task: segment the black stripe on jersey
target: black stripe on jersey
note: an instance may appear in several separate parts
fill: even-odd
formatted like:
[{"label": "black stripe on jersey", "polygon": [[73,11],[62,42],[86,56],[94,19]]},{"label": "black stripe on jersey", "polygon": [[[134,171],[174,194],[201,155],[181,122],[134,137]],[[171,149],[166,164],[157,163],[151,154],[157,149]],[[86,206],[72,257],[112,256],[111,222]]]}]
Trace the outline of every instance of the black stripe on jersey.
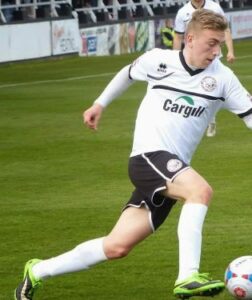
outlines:
[{"label": "black stripe on jersey", "polygon": [[221,97],[216,97],[209,95],[204,94],[196,93],[189,91],[187,91],[183,90],[168,86],[160,85],[156,85],[151,88],[153,89],[162,89],[174,91],[183,93],[188,95],[192,95],[196,96],[210,100],[220,100],[224,102],[225,100],[225,98]]},{"label": "black stripe on jersey", "polygon": [[147,77],[153,79],[157,80],[161,80],[170,76],[176,72],[172,72],[168,74],[160,77],[153,76],[149,74],[147,74]]},{"label": "black stripe on jersey", "polygon": [[251,114],[252,114],[252,108],[247,111],[243,113],[237,115],[241,118],[243,118]]}]

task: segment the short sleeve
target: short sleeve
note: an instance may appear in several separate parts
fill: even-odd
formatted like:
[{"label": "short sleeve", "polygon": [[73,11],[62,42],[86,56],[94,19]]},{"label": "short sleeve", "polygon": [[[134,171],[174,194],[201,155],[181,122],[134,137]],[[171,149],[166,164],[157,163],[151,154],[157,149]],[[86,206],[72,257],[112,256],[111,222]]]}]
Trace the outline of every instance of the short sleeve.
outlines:
[{"label": "short sleeve", "polygon": [[226,93],[224,107],[225,108],[242,118],[252,113],[252,98],[250,94],[242,85],[238,79],[234,74],[232,74],[231,79],[228,84],[226,88]]},{"label": "short sleeve", "polygon": [[139,57],[131,64],[129,73],[130,79],[143,81],[147,81],[147,75],[152,68],[153,66],[153,61],[155,61],[155,58],[159,49],[153,49],[149,51],[148,51]]},{"label": "short sleeve", "polygon": [[177,33],[185,34],[184,33],[186,29],[185,26],[185,23],[182,17],[181,12],[180,10],[179,10],[176,16],[174,24],[174,31]]}]

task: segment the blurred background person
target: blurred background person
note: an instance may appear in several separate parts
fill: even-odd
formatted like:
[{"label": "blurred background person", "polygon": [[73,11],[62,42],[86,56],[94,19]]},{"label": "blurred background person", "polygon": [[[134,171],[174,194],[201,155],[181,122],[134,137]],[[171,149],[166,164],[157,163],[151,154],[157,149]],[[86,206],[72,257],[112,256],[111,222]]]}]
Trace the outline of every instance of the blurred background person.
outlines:
[{"label": "blurred background person", "polygon": [[160,31],[161,37],[161,48],[165,48],[172,49],[173,45],[174,32],[173,28],[172,21],[171,19],[166,19],[165,22],[164,26],[162,27]]}]

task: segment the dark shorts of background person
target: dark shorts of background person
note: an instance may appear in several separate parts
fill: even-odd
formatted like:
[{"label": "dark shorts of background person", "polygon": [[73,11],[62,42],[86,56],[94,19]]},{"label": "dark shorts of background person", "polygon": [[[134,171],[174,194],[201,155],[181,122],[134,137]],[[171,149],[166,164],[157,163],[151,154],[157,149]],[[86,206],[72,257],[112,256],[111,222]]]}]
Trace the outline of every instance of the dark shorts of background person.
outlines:
[{"label": "dark shorts of background person", "polygon": [[176,201],[175,199],[170,198],[163,196],[161,192],[167,188],[166,182],[171,181],[172,182],[177,175],[190,167],[177,156],[166,151],[157,151],[155,152],[144,153],[133,157],[130,156],[128,169],[130,178],[135,187],[135,188],[130,199],[124,208],[125,209],[130,206],[137,207],[147,206],[151,214],[151,223],[153,231],[154,231],[164,222]]}]

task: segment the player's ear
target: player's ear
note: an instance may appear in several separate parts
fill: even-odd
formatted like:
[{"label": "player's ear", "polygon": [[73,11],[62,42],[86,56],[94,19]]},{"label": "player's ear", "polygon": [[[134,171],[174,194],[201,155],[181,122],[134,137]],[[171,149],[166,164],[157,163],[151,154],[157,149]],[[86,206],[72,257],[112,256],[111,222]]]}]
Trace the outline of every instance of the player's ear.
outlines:
[{"label": "player's ear", "polygon": [[191,48],[192,47],[193,35],[192,33],[187,33],[185,37],[185,44],[186,44]]}]

